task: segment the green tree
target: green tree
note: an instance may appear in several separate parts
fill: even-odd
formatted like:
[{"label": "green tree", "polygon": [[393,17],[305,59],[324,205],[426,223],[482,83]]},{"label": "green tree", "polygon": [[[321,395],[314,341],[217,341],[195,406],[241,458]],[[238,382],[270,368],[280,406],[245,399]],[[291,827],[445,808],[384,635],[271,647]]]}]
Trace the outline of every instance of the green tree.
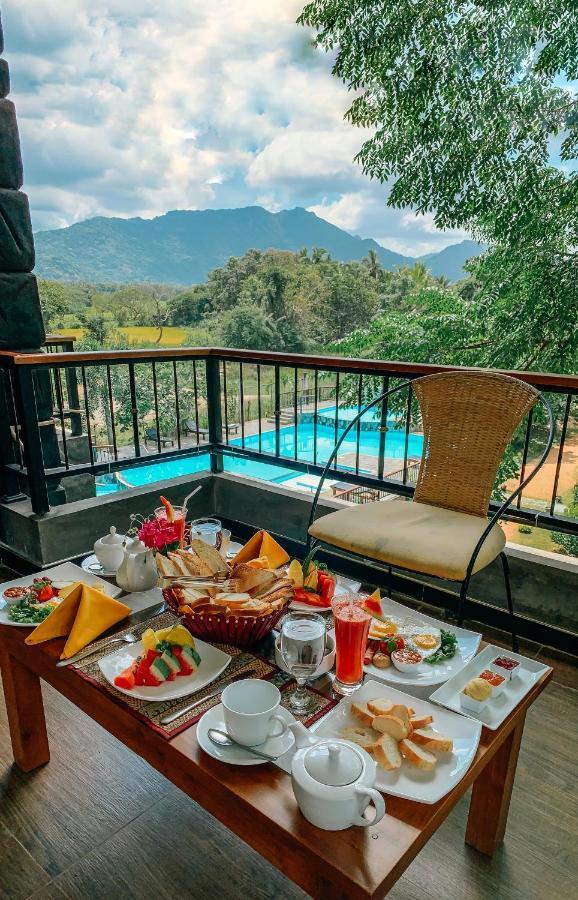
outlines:
[{"label": "green tree", "polygon": [[[333,72],[357,95],[346,114],[350,121],[373,132],[357,155],[365,173],[390,185],[388,205],[432,215],[437,228],[463,228],[491,247],[486,255],[469,266],[480,285],[475,301],[478,324],[490,336],[487,357],[491,365],[566,370],[575,362],[578,343],[578,174],[575,163],[578,147],[578,100],[571,82],[578,77],[578,5],[568,0],[510,0],[464,4],[455,0],[361,0],[342,4],[336,0],[313,0],[306,5],[299,21],[316,29],[316,43],[334,55]],[[556,164],[554,145],[558,145],[561,163]]]},{"label": "green tree", "polygon": [[[551,531],[550,535],[553,542],[561,551],[568,555],[574,556],[578,556],[578,536],[564,533]],[[578,520],[578,484],[573,487],[571,502],[565,510],[565,515]]]},{"label": "green tree", "polygon": [[266,312],[259,306],[246,299],[232,309],[224,313],[220,322],[220,334],[224,346],[261,350],[279,346],[280,338],[273,320],[272,315]]}]

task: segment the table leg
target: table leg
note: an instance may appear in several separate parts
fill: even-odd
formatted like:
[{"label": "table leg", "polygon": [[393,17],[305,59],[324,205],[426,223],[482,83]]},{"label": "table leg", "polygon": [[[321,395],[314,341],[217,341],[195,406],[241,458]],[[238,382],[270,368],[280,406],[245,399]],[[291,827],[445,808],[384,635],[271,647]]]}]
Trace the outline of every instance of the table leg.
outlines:
[{"label": "table leg", "polygon": [[502,842],[504,837],[519,752],[524,728],[525,717],[524,715],[474,783],[471,798],[465,839],[466,843],[490,857]]},{"label": "table leg", "polygon": [[37,675],[6,651],[0,651],[0,664],[14,759],[16,763],[24,772],[28,772],[48,762],[50,757],[40,680]]}]

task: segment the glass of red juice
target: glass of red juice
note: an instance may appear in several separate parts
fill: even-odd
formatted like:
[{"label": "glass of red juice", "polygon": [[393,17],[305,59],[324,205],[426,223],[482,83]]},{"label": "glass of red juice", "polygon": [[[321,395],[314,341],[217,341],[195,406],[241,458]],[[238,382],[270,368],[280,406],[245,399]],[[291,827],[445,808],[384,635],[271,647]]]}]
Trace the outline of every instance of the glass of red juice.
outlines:
[{"label": "glass of red juice", "polygon": [[355,594],[333,598],[332,605],[335,627],[336,657],[336,676],[333,687],[337,693],[348,695],[362,685],[364,673],[363,662],[371,619],[371,615],[363,609],[363,597]]},{"label": "glass of red juice", "polygon": [[[176,538],[179,540],[180,547],[184,547],[185,541],[186,509],[181,506],[174,506],[174,519],[172,523],[174,525]],[[155,519],[167,521],[167,513],[164,506],[155,509]]]}]

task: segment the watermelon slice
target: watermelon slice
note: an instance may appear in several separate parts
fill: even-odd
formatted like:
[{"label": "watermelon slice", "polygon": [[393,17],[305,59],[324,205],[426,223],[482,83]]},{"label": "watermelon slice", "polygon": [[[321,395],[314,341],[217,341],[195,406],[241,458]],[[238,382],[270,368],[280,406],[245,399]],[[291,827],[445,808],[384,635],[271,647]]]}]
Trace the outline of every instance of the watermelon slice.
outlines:
[{"label": "watermelon slice", "polygon": [[374,594],[365,598],[363,602],[363,608],[374,617],[383,621],[386,618],[382,610],[380,598]]},{"label": "watermelon slice", "polygon": [[115,677],[114,683],[117,687],[130,690],[135,686],[136,680],[136,671],[139,664],[139,660],[134,660],[129,666]]},{"label": "watermelon slice", "polygon": [[173,654],[179,662],[181,667],[179,674],[183,676],[190,675],[195,671],[188,661],[184,658],[183,653],[183,647],[178,646],[174,645],[172,649]]}]

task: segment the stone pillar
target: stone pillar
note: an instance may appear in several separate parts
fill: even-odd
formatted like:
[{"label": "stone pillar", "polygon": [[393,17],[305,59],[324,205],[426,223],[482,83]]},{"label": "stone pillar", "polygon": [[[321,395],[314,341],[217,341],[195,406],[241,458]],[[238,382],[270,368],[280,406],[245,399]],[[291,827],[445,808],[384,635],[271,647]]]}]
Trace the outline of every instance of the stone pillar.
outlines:
[{"label": "stone pillar", "polygon": [[[6,59],[0,58],[0,350],[16,350],[24,352],[38,352],[45,342],[45,333],[36,278],[32,273],[34,266],[34,243],[27,196],[20,189],[23,183],[23,170],[15,107],[7,97],[10,90],[10,76]],[[57,438],[52,418],[53,410],[53,397],[48,373],[38,372],[35,377],[39,420],[42,424],[41,435],[45,467],[59,466],[61,462]],[[12,396],[5,379],[0,394],[0,450],[5,461],[15,461],[16,455]],[[6,476],[0,490],[4,497],[14,496],[22,486],[15,477]],[[50,497],[52,503],[65,502],[64,491],[58,485],[54,485]],[[0,55],[4,50],[2,23],[0,18]]]}]

